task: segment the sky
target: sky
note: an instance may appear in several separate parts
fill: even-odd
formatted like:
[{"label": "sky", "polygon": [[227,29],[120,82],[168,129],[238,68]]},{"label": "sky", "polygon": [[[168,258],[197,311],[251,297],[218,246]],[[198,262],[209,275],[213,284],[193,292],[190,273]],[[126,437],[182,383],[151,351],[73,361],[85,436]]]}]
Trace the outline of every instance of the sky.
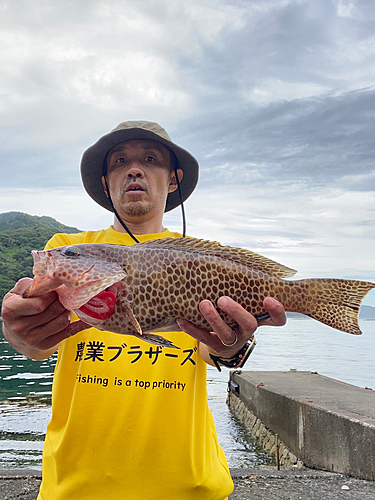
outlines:
[{"label": "sky", "polygon": [[[296,277],[333,277],[375,280],[375,2],[364,0],[149,0],[21,0],[0,2],[0,212],[20,211],[35,215],[49,215],[66,224],[88,231],[110,226],[113,216],[90,200],[81,185],[79,167],[82,152],[124,120],[150,120],[162,124],[175,142],[191,152],[200,162],[200,177],[197,189],[186,203],[187,234],[253,250],[298,270]],[[165,225],[172,230],[181,231],[181,214],[177,208],[165,216]],[[374,290],[363,303],[375,306]]]}]

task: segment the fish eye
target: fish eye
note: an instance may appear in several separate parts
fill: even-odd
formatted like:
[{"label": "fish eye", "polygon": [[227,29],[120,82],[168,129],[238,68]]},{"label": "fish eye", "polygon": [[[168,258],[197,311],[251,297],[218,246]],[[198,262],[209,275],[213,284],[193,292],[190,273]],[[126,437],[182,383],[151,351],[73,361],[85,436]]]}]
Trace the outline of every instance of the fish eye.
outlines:
[{"label": "fish eye", "polygon": [[67,247],[63,252],[64,255],[68,257],[78,257],[80,256],[80,252],[79,252],[78,248],[74,247]]}]

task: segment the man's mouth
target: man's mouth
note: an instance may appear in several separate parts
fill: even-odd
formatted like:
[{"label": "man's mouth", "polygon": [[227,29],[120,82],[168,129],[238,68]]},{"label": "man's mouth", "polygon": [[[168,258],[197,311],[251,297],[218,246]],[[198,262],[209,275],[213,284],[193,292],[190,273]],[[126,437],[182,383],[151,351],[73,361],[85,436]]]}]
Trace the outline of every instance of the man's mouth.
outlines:
[{"label": "man's mouth", "polygon": [[131,192],[145,192],[145,189],[139,184],[132,184],[128,186],[125,191],[126,193]]}]

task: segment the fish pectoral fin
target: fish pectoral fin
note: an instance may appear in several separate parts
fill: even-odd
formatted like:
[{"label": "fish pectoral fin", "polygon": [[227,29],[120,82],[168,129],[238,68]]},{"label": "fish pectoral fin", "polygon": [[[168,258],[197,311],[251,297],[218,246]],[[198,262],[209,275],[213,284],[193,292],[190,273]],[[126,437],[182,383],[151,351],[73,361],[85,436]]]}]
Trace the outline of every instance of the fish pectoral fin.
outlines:
[{"label": "fish pectoral fin", "polygon": [[142,329],[138,321],[129,305],[125,304],[122,304],[123,311],[130,320],[139,335],[143,335]]}]

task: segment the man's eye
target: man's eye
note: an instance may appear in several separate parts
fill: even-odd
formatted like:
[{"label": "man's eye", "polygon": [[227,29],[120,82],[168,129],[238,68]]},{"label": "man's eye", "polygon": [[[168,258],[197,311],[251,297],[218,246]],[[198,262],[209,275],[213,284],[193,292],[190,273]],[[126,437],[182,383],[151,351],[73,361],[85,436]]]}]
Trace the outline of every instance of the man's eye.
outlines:
[{"label": "man's eye", "polygon": [[147,156],[146,159],[147,162],[154,162],[157,160],[152,156]]},{"label": "man's eye", "polygon": [[124,163],[125,161],[126,160],[122,157],[120,157],[116,159],[115,162],[116,163]]}]

